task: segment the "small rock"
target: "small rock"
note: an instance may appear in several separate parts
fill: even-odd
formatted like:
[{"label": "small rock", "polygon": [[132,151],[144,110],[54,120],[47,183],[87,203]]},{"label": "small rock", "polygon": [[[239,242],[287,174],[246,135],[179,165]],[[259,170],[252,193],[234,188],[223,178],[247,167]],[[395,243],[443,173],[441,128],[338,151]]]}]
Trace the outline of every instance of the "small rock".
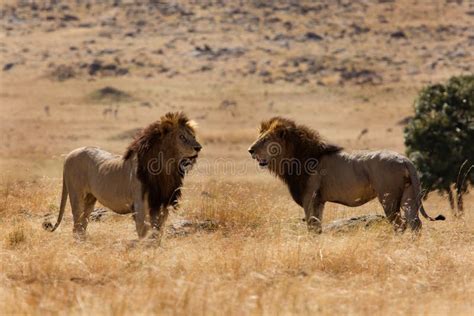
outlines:
[{"label": "small rock", "polygon": [[364,84],[381,84],[383,80],[381,76],[379,74],[372,70],[364,69],[360,70],[350,69],[342,69],[341,76],[342,79],[346,81],[352,81],[357,84],[363,85]]},{"label": "small rock", "polygon": [[103,62],[99,60],[95,60],[89,65],[88,66],[88,74],[92,76],[99,74],[107,76],[120,76],[128,74],[128,69],[126,68],[119,67],[115,64],[103,64]]},{"label": "small rock", "polygon": [[184,236],[200,231],[205,231],[210,232],[214,231],[218,228],[218,224],[212,220],[205,220],[199,221],[184,219],[178,219],[173,222],[167,229],[169,234],[176,236]]},{"label": "small rock", "polygon": [[76,73],[72,67],[67,65],[59,65],[50,73],[50,77],[55,80],[60,81],[64,81],[75,77]]},{"label": "small rock", "polygon": [[405,39],[407,38],[406,34],[402,31],[397,31],[390,34],[391,39],[392,38],[397,39]]},{"label": "small rock", "polygon": [[269,77],[271,76],[271,72],[270,72],[266,70],[263,70],[259,72],[259,75],[263,77]]},{"label": "small rock", "polygon": [[78,21],[79,19],[78,17],[73,15],[67,14],[65,15],[60,19],[63,21]]},{"label": "small rock", "polygon": [[8,63],[4,65],[3,70],[4,71],[8,71],[14,67],[15,63]]},{"label": "small rock", "polygon": [[384,222],[388,223],[386,217],[381,215],[363,215],[361,216],[353,217],[346,219],[342,219],[334,221],[323,227],[323,232],[346,232],[350,230],[359,229],[366,229],[370,227]]},{"label": "small rock", "polygon": [[305,35],[305,39],[310,40],[316,41],[320,41],[323,40],[323,37],[313,32],[307,32]]},{"label": "small rock", "polygon": [[89,66],[89,67],[88,71],[89,75],[94,75],[100,70],[102,66],[102,62],[101,61],[95,60]]}]

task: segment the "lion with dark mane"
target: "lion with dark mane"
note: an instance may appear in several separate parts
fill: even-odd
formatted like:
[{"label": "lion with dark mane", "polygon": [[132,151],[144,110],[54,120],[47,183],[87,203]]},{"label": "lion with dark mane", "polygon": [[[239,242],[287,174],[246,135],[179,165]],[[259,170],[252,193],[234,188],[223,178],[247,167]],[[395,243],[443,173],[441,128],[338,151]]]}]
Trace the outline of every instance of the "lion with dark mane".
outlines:
[{"label": "lion with dark mane", "polygon": [[[286,183],[295,202],[304,208],[306,221],[310,231],[321,232],[321,224],[325,202],[333,202],[352,207],[360,206],[377,197],[381,203],[387,218],[394,226],[397,231],[405,231],[407,224],[413,231],[418,231],[422,225],[418,215],[419,209],[424,217],[430,220],[444,220],[444,216],[440,215],[434,219],[427,215],[421,202],[420,183],[415,167],[409,159],[395,152],[385,151],[376,151],[349,153],[345,152],[342,147],[327,142],[315,131],[303,125],[297,125],[294,121],[279,117],[275,117],[261,123],[260,134],[258,138],[249,149],[252,158],[257,159],[261,167],[268,167],[269,171],[281,179]],[[401,210],[405,211],[403,216]]]},{"label": "lion with dark mane", "polygon": [[168,207],[176,204],[181,194],[180,190],[185,173],[195,162],[201,147],[196,138],[194,124],[181,112],[176,113],[168,113],[141,131],[127,149],[123,156],[117,156],[95,147],[85,147],[77,149],[68,154],[64,162],[62,195],[57,223],[53,226],[49,223],[44,227],[53,232],[59,225],[63,216],[68,196],[70,200],[74,223],[74,233],[84,236],[87,226],[89,217],[97,201],[119,214],[134,213],[137,232],[140,237],[144,237],[148,229],[145,223],[146,215],[149,215],[152,228],[160,232],[168,214]]}]

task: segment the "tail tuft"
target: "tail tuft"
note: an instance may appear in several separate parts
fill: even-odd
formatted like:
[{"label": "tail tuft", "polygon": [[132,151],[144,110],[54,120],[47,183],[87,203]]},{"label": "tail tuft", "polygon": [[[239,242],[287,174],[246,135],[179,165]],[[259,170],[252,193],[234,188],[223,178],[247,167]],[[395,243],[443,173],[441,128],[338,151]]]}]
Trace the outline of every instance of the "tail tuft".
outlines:
[{"label": "tail tuft", "polygon": [[51,222],[47,221],[46,221],[42,223],[43,230],[44,228],[47,231],[52,232],[53,230],[53,224]]},{"label": "tail tuft", "polygon": [[439,215],[434,219],[437,221],[444,221],[446,219],[445,216],[440,214],[441,215]]}]

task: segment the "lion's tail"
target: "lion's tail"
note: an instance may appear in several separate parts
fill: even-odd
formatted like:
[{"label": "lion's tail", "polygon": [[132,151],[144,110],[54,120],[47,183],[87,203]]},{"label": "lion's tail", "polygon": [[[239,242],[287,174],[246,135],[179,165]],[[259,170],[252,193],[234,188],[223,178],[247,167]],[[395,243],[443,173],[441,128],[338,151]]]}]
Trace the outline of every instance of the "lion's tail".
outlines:
[{"label": "lion's tail", "polygon": [[421,200],[422,196],[421,191],[421,186],[419,178],[415,167],[412,162],[407,160],[405,164],[409,172],[410,177],[412,185],[414,191],[414,195],[416,199],[416,207],[425,218],[430,220],[431,221],[445,220],[445,216],[441,215],[441,214],[434,218],[430,217],[426,212],[423,206],[423,204]]},{"label": "lion's tail", "polygon": [[53,232],[57,229],[61,222],[64,214],[65,209],[68,196],[68,190],[63,176],[62,196],[61,194],[61,197],[60,208],[56,224],[52,228],[51,226],[53,225],[49,224],[45,225],[44,226],[45,229],[51,231],[49,232]]}]

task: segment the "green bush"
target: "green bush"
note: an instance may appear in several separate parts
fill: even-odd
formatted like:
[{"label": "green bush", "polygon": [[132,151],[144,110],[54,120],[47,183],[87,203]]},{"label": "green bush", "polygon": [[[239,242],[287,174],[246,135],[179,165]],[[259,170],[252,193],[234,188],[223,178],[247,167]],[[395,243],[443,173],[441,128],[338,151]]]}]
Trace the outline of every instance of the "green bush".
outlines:
[{"label": "green bush", "polygon": [[453,77],[444,85],[440,84],[430,85],[422,90],[415,102],[415,115],[405,129],[405,142],[408,157],[414,162],[421,175],[421,180],[423,187],[427,192],[436,191],[442,194],[447,193],[449,197],[451,208],[454,209],[453,187],[456,191],[457,209],[456,214],[460,215],[463,211],[462,202],[462,195],[467,191],[469,183],[474,184],[474,172],[470,169],[474,162],[474,75]]}]

